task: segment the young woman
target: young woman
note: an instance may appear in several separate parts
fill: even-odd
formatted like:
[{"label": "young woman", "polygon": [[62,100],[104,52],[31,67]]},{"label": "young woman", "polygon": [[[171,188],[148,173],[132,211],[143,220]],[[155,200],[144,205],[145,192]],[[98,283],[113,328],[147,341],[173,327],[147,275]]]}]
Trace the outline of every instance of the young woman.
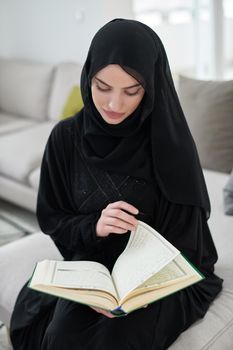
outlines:
[{"label": "young woman", "polygon": [[137,21],[116,19],[103,26],[93,38],[81,76],[81,87],[84,107],[80,113],[56,125],[49,138],[43,158],[37,208],[38,221],[44,233],[50,235],[65,260],[94,260],[102,263],[111,270],[117,258],[126,246],[129,236],[129,231],[135,229],[139,218],[152,226],[189,258],[205,276],[204,280],[136,311],[122,318],[116,318],[106,311],[36,292],[24,287],[17,300],[11,323],[11,337],[14,349],[71,350],[167,349],[181,333],[197,320],[204,316],[210,304],[222,288],[222,280],[214,274],[214,265],[218,257],[207,223],[210,213],[210,204],[196,148],[185,119],[174,87],[165,51],[159,38],[149,27]]}]

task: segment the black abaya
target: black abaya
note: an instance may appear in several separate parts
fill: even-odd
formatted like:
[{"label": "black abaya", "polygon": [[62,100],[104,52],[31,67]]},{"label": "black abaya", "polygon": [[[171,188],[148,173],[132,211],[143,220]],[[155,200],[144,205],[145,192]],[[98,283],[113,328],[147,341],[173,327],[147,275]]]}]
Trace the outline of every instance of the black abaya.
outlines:
[{"label": "black abaya", "polygon": [[156,302],[145,308],[139,309],[124,317],[110,319],[96,312],[89,307],[30,290],[24,286],[16,303],[11,322],[11,338],[15,350],[58,350],[62,349],[77,350],[124,350],[128,349],[143,350],[151,349],[156,350],[166,349],[182,332],[194,322],[204,316],[211,302],[221,290],[222,280],[214,274],[214,265],[217,259],[217,255],[203,210],[198,207],[172,203],[164,196],[156,182],[104,171],[87,164],[80,149],[80,141],[75,125],[76,116],[60,123],[54,128],[47,145],[42,164],[37,213],[40,225],[44,233],[50,235],[66,260],[90,259],[103,263],[111,270],[115,261],[126,245],[130,233],[120,235],[112,234],[105,238],[97,238],[95,234],[95,224],[102,210],[108,203],[120,200],[133,204],[142,213],[140,218],[155,228],[195,264],[205,276],[205,280]]}]

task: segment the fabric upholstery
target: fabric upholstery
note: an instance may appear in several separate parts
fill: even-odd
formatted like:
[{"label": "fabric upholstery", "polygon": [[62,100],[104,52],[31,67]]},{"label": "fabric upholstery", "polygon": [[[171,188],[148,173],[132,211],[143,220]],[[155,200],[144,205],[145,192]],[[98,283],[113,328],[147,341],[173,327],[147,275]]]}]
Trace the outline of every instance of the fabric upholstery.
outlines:
[{"label": "fabric upholstery", "polygon": [[225,214],[229,215],[233,215],[233,169],[231,173],[231,174],[227,182],[224,187],[223,191],[224,201],[224,208]]},{"label": "fabric upholstery", "polygon": [[201,163],[203,168],[229,173],[232,169],[233,163],[233,81],[206,81],[198,80],[182,76],[179,76],[179,96],[185,115],[198,150]]},{"label": "fabric upholstery", "polygon": [[62,63],[56,68],[54,80],[51,93],[49,107],[49,119],[54,120],[58,120],[62,114],[63,108],[71,90],[74,85],[79,85],[80,81],[81,70],[81,66],[76,63]]},{"label": "fabric upholstery", "polygon": [[74,115],[81,110],[83,106],[83,102],[81,94],[81,91],[79,86],[74,86],[71,90],[66,101],[62,112],[61,119],[65,119],[66,118]]},{"label": "fabric upholstery", "polygon": [[0,138],[0,165],[1,173],[8,177],[16,180],[17,181],[26,183],[27,179],[28,173],[39,166],[41,161],[46,142],[51,131],[55,123],[49,122],[45,122],[38,125],[31,127],[28,129],[18,131],[13,134],[9,134],[5,135]]},{"label": "fabric upholstery", "polygon": [[45,120],[47,115],[47,108],[49,96],[49,92],[53,71],[53,66],[49,64],[37,63],[19,60],[0,59],[0,107],[3,111],[17,115],[18,118],[23,117],[31,118],[35,120]]},{"label": "fabric upholstery", "polygon": [[4,321],[9,327],[10,316],[9,309],[12,312],[16,298],[22,286],[27,281],[33,270],[38,259],[42,260],[47,258],[52,259],[62,259],[52,240],[47,236],[41,233],[36,233],[13,242],[7,245],[0,247],[0,269],[1,273],[0,286],[0,319]]},{"label": "fabric upholstery", "polygon": [[30,186],[36,190],[37,191],[39,186],[40,172],[40,167],[39,167],[35,169],[29,174],[29,182]]},{"label": "fabric upholstery", "polygon": [[31,126],[34,125],[35,122],[32,120],[24,118],[18,118],[18,116],[0,112],[0,136],[5,134],[7,133],[11,133],[18,130],[22,129],[26,129],[26,128]]}]

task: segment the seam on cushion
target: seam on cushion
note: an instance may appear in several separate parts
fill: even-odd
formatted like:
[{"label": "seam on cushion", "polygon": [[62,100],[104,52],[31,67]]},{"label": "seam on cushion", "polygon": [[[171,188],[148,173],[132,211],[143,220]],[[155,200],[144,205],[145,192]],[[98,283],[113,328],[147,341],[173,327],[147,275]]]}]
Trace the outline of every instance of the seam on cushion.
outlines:
[{"label": "seam on cushion", "polygon": [[233,324],[233,319],[231,319],[229,323],[227,323],[225,327],[221,330],[209,341],[208,342],[205,346],[200,349],[202,350],[206,350],[210,349],[210,346],[214,344],[217,339],[221,337],[220,336],[224,334],[226,330],[227,331]]}]

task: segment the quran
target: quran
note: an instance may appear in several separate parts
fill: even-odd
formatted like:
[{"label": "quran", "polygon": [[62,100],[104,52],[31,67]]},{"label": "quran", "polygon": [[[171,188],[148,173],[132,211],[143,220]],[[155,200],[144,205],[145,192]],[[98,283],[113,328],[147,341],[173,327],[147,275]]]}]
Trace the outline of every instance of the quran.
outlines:
[{"label": "quran", "polygon": [[64,261],[44,260],[37,263],[34,271],[29,283],[29,287],[35,290],[91,306],[101,308],[106,310],[117,316],[122,316],[193,284],[205,278],[175,247],[154,229],[140,220],[136,230],[131,232],[127,245],[116,261],[111,274],[105,266],[97,262],[91,261]]}]

